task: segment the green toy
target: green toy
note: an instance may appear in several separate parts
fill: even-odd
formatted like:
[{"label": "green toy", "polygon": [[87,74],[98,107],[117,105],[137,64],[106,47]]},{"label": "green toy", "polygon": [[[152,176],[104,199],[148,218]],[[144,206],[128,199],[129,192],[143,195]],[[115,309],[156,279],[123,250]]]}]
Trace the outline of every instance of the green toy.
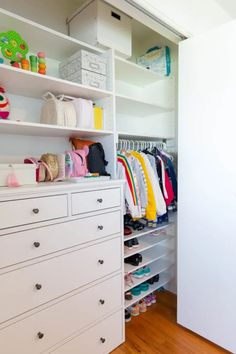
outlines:
[{"label": "green toy", "polygon": [[12,31],[4,32],[0,33],[0,46],[2,54],[5,58],[14,61],[18,62],[25,58],[29,50],[27,44],[21,37],[17,32],[10,30]]}]

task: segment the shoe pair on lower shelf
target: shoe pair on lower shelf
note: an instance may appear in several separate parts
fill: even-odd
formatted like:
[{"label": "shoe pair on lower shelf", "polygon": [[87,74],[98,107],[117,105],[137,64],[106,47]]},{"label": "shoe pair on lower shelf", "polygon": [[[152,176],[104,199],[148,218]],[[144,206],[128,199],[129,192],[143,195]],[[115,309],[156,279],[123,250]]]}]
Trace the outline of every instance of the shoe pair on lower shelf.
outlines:
[{"label": "shoe pair on lower shelf", "polygon": [[137,238],[135,238],[124,242],[124,245],[130,249],[139,247],[139,243]]},{"label": "shoe pair on lower shelf", "polygon": [[131,320],[131,316],[137,317],[140,313],[143,313],[147,311],[147,307],[150,307],[151,305],[156,303],[156,295],[153,293],[143,299],[138,302],[139,303],[134,304],[127,309],[125,311],[125,321],[128,322]]},{"label": "shoe pair on lower shelf", "polygon": [[134,266],[138,266],[142,261],[142,255],[139,253],[136,254],[129,257],[125,258],[125,263],[126,263],[130,264]]},{"label": "shoe pair on lower shelf", "polygon": [[158,282],[160,277],[159,278],[159,274],[156,274],[156,275],[146,281],[151,285],[152,285],[157,282]]}]

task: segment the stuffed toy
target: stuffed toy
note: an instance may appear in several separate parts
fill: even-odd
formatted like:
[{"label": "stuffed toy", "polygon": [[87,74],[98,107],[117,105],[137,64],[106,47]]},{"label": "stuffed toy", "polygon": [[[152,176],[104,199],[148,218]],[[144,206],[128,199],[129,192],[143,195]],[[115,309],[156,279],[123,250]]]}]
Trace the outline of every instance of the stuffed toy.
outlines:
[{"label": "stuffed toy", "polygon": [[4,95],[5,91],[3,87],[0,87],[0,119],[7,119],[9,117],[10,111],[10,104],[8,98]]}]

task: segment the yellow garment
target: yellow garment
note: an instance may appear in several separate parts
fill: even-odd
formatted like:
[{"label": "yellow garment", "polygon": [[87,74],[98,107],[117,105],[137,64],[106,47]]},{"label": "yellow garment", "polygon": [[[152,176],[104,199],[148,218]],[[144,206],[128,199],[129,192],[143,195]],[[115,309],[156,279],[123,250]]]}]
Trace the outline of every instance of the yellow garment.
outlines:
[{"label": "yellow garment", "polygon": [[134,151],[131,152],[131,153],[134,157],[138,159],[143,169],[146,180],[147,186],[147,199],[146,214],[146,218],[149,220],[156,220],[157,212],[155,198],[152,186],[148,173],[145,162],[144,158],[138,153]]}]

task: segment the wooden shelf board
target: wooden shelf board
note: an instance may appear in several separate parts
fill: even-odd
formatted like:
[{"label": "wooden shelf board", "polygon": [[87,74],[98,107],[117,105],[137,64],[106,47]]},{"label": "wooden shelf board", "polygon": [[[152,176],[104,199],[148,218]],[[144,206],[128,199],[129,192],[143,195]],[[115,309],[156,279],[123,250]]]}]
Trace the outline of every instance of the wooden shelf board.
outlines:
[{"label": "wooden shelf board", "polygon": [[118,114],[126,115],[130,115],[139,117],[143,117],[160,113],[168,112],[173,110],[173,108],[162,107],[154,103],[155,102],[142,101],[137,98],[134,98],[129,96],[118,94],[116,94],[116,109]]},{"label": "wooden shelf board", "polygon": [[116,80],[124,81],[131,84],[138,86],[144,86],[161,80],[165,80],[169,78],[165,77],[162,77],[164,76],[151,70],[146,69],[146,68],[135,63],[116,56],[115,59],[115,66]]},{"label": "wooden shelf board", "polygon": [[155,283],[152,285],[150,285],[148,290],[144,292],[140,292],[142,293],[138,296],[133,296],[133,299],[131,300],[125,300],[125,308],[127,308],[135,303],[139,301],[148,295],[162,287],[168,283],[171,279],[171,275],[167,273],[162,273],[164,274],[160,274],[160,278],[158,282],[159,283]]},{"label": "wooden shelf board", "polygon": [[28,44],[31,52],[36,53],[40,51],[44,51],[47,57],[60,61],[70,56],[76,52],[80,49],[86,49],[96,53],[103,53],[104,51],[75,39],[66,35],[27,19],[23,17],[10,12],[0,8],[0,32],[4,32],[13,29],[18,32],[19,32],[21,36]]},{"label": "wooden shelf board", "polygon": [[0,134],[11,134],[26,135],[37,136],[60,137],[90,137],[110,135],[114,133],[112,131],[102,130],[90,130],[74,128],[64,127],[60,126],[43,124],[37,123],[23,122],[19,122],[7,120],[0,120]]},{"label": "wooden shelf board", "polygon": [[95,100],[110,96],[113,94],[109,91],[97,89],[57,78],[28,71],[12,67],[4,64],[0,64],[0,71],[1,85],[5,88],[7,92],[18,95],[36,98],[41,98],[43,94],[49,91],[56,95],[60,94],[64,94],[75,97],[79,97],[87,99]]}]

